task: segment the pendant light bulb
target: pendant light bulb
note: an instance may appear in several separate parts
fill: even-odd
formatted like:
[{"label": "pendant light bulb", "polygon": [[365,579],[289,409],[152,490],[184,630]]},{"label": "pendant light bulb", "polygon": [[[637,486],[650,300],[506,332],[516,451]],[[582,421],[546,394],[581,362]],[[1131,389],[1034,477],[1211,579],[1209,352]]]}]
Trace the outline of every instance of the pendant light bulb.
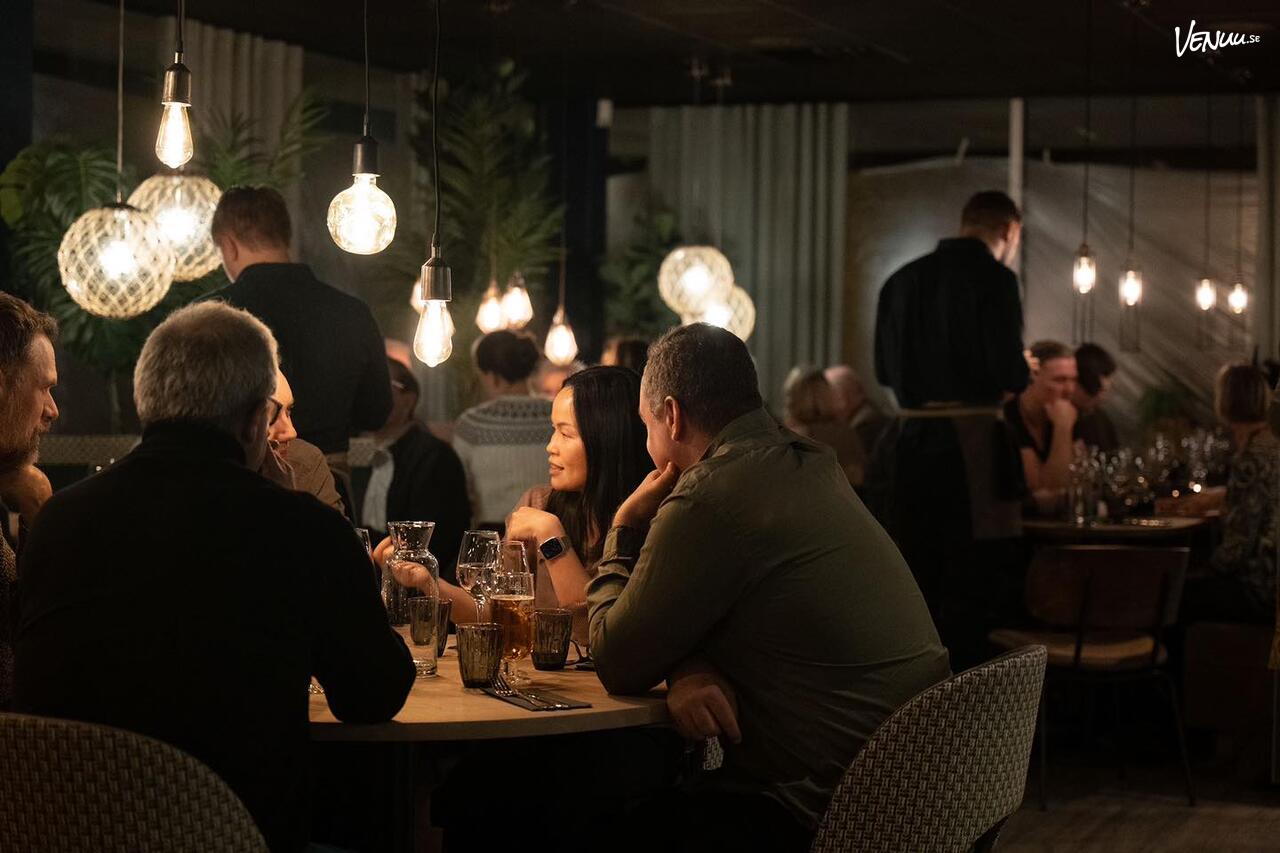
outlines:
[{"label": "pendant light bulb", "polygon": [[1134,307],[1141,303],[1143,295],[1143,277],[1141,271],[1133,267],[1128,267],[1120,278],[1118,291],[1121,304],[1126,307]]},{"label": "pendant light bulb", "polygon": [[165,103],[160,128],[156,139],[155,152],[160,161],[171,168],[177,168],[187,163],[193,156],[193,142],[188,113],[189,104]]},{"label": "pendant light bulb", "polygon": [[544,352],[548,360],[558,366],[564,366],[569,364],[576,358],[578,351],[575,335],[566,320],[562,305],[556,312],[545,342]]},{"label": "pendant light bulb", "polygon": [[353,254],[368,255],[381,252],[393,241],[396,227],[396,210],[390,197],[377,186],[377,171],[376,142],[370,137],[366,136],[356,143],[353,161],[353,184],[333,197],[328,210],[327,223],[331,236],[340,248]]},{"label": "pendant light bulb", "polygon": [[533,310],[530,298],[522,275],[517,272],[512,277],[502,298],[502,310],[507,328],[522,329],[533,317]]},{"label": "pendant light bulb", "polygon": [[1249,297],[1248,292],[1241,281],[1234,282],[1234,284],[1227,297],[1227,303],[1229,308],[1233,314],[1240,315],[1247,310],[1249,302]]},{"label": "pendant light bulb", "polygon": [[1096,284],[1097,272],[1096,261],[1086,244],[1081,244],[1074,262],[1073,273],[1073,287],[1078,294],[1083,295],[1090,293]]},{"label": "pendant light bulb", "polygon": [[507,325],[503,309],[503,300],[496,281],[491,279],[481,304],[477,310],[476,323],[481,332],[487,334],[503,329]]},{"label": "pendant light bulb", "polygon": [[454,329],[447,303],[442,300],[428,300],[420,317],[413,343],[413,351],[415,356],[430,367],[436,367],[449,358],[453,349],[452,338]]},{"label": "pendant light bulb", "polygon": [[1217,292],[1213,281],[1207,277],[1201,279],[1196,287],[1195,298],[1198,308],[1205,313],[1214,308],[1217,302]]}]

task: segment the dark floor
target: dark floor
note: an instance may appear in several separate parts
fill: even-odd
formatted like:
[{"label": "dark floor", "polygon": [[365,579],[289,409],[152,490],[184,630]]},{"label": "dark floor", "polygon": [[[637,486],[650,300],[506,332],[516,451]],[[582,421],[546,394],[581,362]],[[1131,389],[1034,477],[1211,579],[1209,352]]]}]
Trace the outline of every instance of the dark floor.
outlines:
[{"label": "dark floor", "polygon": [[1246,851],[1280,851],[1280,788],[1264,784],[1267,743],[1218,744],[1199,742],[1193,769],[1199,803],[1193,808],[1188,807],[1181,769],[1177,763],[1159,754],[1129,759],[1122,778],[1113,751],[1104,744],[1090,749],[1060,748],[1051,762],[1049,811],[1039,810],[1034,762],[1023,808],[1009,820],[996,848],[1003,853],[1133,853],[1180,851],[1200,853],[1242,853]]}]

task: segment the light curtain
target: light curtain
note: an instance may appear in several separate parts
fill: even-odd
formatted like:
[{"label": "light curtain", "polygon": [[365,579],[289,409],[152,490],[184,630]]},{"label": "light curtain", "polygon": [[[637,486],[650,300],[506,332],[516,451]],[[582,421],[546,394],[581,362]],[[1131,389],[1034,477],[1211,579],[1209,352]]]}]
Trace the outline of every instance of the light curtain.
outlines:
[{"label": "light curtain", "polygon": [[1280,349],[1280,272],[1280,200],[1280,98],[1274,94],[1257,97],[1255,105],[1257,119],[1258,247],[1256,274],[1254,326],[1261,352],[1274,357]]},{"label": "light curtain", "polygon": [[708,242],[719,245],[732,263],[738,284],[750,294],[757,308],[757,324],[748,345],[757,361],[762,394],[780,409],[782,382],[794,364],[824,365],[840,359],[842,350],[845,216],[849,110],[845,104],[794,104],[721,107],[656,108],[650,111],[649,184],[657,202],[677,211],[686,243]]}]

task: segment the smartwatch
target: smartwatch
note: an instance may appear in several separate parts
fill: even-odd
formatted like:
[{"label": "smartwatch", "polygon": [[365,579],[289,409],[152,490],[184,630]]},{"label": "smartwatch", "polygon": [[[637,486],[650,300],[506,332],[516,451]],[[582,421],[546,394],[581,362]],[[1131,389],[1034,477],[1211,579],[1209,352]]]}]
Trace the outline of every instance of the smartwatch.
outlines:
[{"label": "smartwatch", "polygon": [[571,550],[568,538],[564,536],[556,536],[548,539],[539,544],[538,549],[543,559],[549,562],[561,556]]}]

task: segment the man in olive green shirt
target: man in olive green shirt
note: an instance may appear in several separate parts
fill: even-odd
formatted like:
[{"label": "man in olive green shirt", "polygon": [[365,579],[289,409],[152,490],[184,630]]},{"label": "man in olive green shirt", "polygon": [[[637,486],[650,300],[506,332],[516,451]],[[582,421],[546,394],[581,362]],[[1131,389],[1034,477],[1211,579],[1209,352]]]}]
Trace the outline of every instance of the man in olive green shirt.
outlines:
[{"label": "man in olive green shirt", "polygon": [[831,451],[781,428],[762,406],[753,364],[741,340],[705,323],[676,328],[654,345],[642,382],[640,409],[657,469],[617,511],[598,573],[589,586],[591,648],[601,682],[613,693],[640,692],[671,677],[670,705],[681,731],[694,736],[722,735],[726,765],[703,790],[671,808],[681,841],[693,849],[705,841],[767,843],[770,849],[805,849],[850,761],[875,728],[900,704],[948,675],[948,662],[922,597],[896,546],[856,497]]}]

